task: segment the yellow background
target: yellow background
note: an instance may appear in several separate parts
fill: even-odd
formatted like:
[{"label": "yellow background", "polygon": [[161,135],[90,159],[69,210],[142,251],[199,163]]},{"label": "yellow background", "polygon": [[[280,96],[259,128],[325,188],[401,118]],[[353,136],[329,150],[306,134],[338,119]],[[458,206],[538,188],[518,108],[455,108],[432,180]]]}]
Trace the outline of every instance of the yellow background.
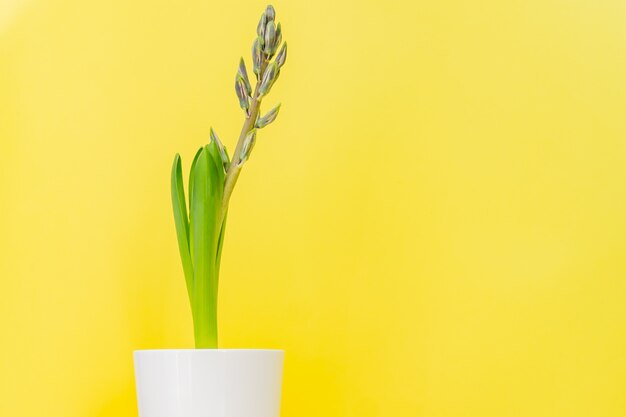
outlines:
[{"label": "yellow background", "polygon": [[[626,411],[626,4],[623,0],[425,1],[297,1],[274,2],[291,50],[285,68],[266,105],[284,103],[277,122],[263,131],[232,199],[221,277],[220,332],[222,347],[273,347],[287,350],[283,417],[624,416]],[[169,171],[173,155],[180,151],[186,168],[212,124],[231,150],[243,119],[232,87],[239,55],[248,57],[256,23],[265,3],[197,0],[1,0],[0,11],[0,416],[74,417],[135,416],[132,349],[192,347],[192,329],[170,206]]]}]

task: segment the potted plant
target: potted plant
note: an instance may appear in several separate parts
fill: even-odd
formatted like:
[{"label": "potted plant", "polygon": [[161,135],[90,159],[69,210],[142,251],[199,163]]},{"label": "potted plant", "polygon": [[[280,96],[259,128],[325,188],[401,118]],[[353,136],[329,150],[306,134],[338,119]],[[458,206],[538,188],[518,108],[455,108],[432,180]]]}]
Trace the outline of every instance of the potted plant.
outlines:
[{"label": "potted plant", "polygon": [[270,5],[264,10],[257,28],[257,35],[252,48],[253,71],[256,77],[255,88],[251,85],[243,58],[240,61],[235,81],[235,90],[245,118],[239,139],[231,158],[213,129],[210,130],[210,143],[200,148],[193,159],[189,175],[188,202],[185,197],[180,155],[175,156],[171,174],[171,191],[178,244],[192,313],[196,349],[166,350],[142,350],[134,352],[139,417],[278,417],[282,382],[283,350],[240,350],[218,349],[217,313],[220,261],[230,198],[242,168],[254,148],[257,132],[275,120],[280,108],[280,104],[261,116],[260,108],[263,98],[268,94],[279,75],[286,58],[287,46],[282,40],[281,24],[277,23],[275,9]]}]

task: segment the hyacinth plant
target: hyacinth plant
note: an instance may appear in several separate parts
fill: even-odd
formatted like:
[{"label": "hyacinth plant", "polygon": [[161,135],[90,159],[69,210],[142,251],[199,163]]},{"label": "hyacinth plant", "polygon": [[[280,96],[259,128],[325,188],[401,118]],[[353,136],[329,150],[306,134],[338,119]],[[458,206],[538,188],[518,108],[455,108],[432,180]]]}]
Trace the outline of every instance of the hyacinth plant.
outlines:
[{"label": "hyacinth plant", "polygon": [[216,348],[218,343],[217,326],[217,300],[220,265],[229,201],[244,163],[248,160],[256,142],[257,130],[262,129],[277,118],[280,104],[261,116],[260,108],[263,98],[267,95],[278,78],[287,56],[287,44],[282,42],[281,24],[276,22],[275,9],[270,4],[263,13],[257,27],[257,35],[252,48],[252,61],[256,82],[253,90],[245,64],[241,57],[235,81],[235,89],[239,104],[246,115],[237,144],[231,158],[214,130],[210,128],[210,143],[198,149],[191,165],[188,189],[188,208],[184,189],[180,155],[175,155],[171,176],[171,191],[178,244],[192,313],[196,348]]}]

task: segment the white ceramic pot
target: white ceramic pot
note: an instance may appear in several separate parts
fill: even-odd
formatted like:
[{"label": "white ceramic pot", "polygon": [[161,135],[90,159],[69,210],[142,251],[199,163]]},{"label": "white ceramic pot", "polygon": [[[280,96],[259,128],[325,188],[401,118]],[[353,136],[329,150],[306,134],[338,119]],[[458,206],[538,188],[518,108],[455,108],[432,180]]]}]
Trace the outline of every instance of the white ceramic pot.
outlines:
[{"label": "white ceramic pot", "polygon": [[192,350],[143,350],[134,352],[135,371],[139,417],[279,417],[284,352],[279,350],[190,349]]}]

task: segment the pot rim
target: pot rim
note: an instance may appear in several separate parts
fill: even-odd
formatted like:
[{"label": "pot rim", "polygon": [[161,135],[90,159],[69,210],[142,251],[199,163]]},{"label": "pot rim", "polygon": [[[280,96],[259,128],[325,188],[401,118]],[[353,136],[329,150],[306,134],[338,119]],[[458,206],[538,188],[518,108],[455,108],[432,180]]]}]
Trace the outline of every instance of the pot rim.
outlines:
[{"label": "pot rim", "polygon": [[283,352],[284,354],[285,350],[283,349],[268,349],[262,348],[258,349],[254,348],[231,348],[197,349],[193,348],[183,349],[167,349],[164,348],[160,349],[142,349],[132,350],[136,353],[161,352]]}]

